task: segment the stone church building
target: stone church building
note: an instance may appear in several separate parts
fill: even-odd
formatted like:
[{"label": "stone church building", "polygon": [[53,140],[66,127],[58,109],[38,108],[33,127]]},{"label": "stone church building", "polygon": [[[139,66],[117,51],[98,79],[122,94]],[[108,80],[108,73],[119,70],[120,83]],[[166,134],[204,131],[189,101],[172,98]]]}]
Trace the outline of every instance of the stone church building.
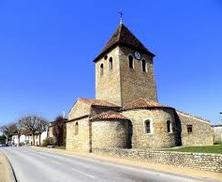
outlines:
[{"label": "stone church building", "polygon": [[213,145],[213,131],[208,121],[198,117],[179,111],[172,107],[163,105],[158,101],[155,77],[153,64],[155,55],[146,48],[129,30],[122,22],[100,53],[94,60],[95,67],[96,87],[96,99],[79,98],[74,104],[69,113],[66,125],[67,129],[66,144],[67,149],[87,152],[91,152],[96,148],[138,148],[142,149],[153,148],[162,148],[178,146],[205,145]]}]

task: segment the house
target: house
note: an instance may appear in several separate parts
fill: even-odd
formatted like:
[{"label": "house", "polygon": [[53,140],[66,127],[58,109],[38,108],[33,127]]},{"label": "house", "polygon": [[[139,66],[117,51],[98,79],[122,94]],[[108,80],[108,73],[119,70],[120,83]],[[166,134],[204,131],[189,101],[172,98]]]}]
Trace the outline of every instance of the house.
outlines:
[{"label": "house", "polygon": [[34,136],[34,141],[36,142],[33,142],[33,137],[31,132],[27,131],[23,131],[20,136],[20,138],[18,138],[18,135],[14,135],[13,134],[11,143],[14,145],[18,146],[19,142],[21,146],[22,145],[34,145],[38,146],[42,144],[43,142],[47,137],[47,131],[46,131],[40,134],[38,133],[37,132]]},{"label": "house", "polygon": [[41,133],[36,133],[34,137],[35,137],[35,144],[34,145],[38,146],[43,144],[43,142],[47,137],[48,133],[47,135],[47,130]]},{"label": "house", "polygon": [[212,125],[214,132],[214,140],[215,144],[217,142],[222,142],[222,125],[218,124],[219,125]]},{"label": "house", "polygon": [[20,137],[19,139],[18,135],[14,135],[13,134],[11,143],[14,145],[18,146],[19,142],[21,145],[31,145],[32,143],[32,137],[31,133],[27,131],[23,131],[20,136]]},{"label": "house", "polygon": [[[65,124],[67,120],[67,118],[63,117],[57,117],[57,119],[56,120],[49,123],[49,126],[47,132],[48,130],[47,137],[50,138],[54,138],[55,142],[56,140],[57,145],[65,146],[66,144],[66,124]],[[57,137],[55,133],[54,134],[55,130],[57,134]]]},{"label": "house", "polygon": [[159,103],[154,72],[154,59],[155,55],[140,42],[123,23],[120,23],[113,35],[99,54],[94,60],[95,68],[95,75],[96,99],[80,98],[75,102],[68,115],[68,120],[66,123],[67,132],[66,139],[66,149],[71,150],[90,152],[97,148],[103,149],[108,148],[138,148],[142,149],[153,148],[164,148],[177,146],[208,145],[213,145],[213,132],[209,121],[178,110],[176,108]]}]

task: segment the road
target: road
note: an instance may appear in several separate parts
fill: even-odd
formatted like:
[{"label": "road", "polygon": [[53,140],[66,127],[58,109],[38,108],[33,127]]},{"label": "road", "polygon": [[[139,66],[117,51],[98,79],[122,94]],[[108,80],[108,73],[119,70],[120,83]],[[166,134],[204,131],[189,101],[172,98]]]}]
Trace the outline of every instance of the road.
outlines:
[{"label": "road", "polygon": [[18,182],[94,182],[92,181],[101,182],[177,182],[175,181],[184,182],[189,182],[200,181],[195,179],[154,171],[142,169],[116,164],[110,163],[103,161],[74,156],[62,155],[53,153],[36,151],[29,147],[6,147],[4,148],[0,148],[0,152],[5,153],[8,157],[14,169]]}]

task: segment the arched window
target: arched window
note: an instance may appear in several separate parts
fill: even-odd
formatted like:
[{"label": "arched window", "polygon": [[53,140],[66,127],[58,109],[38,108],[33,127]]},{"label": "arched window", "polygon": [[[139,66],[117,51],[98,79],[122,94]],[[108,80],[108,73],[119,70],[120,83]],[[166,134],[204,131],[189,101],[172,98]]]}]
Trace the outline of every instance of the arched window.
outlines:
[{"label": "arched window", "polygon": [[151,121],[149,120],[147,120],[144,122],[145,126],[145,133],[151,133]]},{"label": "arched window", "polygon": [[113,58],[111,56],[109,59],[109,70],[111,71],[113,68]]},{"label": "arched window", "polygon": [[168,120],[167,123],[167,131],[168,133],[172,132],[172,125],[171,121]]},{"label": "arched window", "polygon": [[78,126],[78,122],[76,122],[75,125],[75,135],[78,135],[79,130],[78,132],[79,129]]},{"label": "arched window", "polygon": [[142,70],[143,72],[147,72],[147,70],[146,65],[147,65],[145,60],[143,58],[142,63]]},{"label": "arched window", "polygon": [[105,54],[104,59],[107,60],[108,56],[106,55]]},{"label": "arched window", "polygon": [[131,55],[128,56],[129,68],[133,69],[134,65],[133,64],[133,56]]},{"label": "arched window", "polygon": [[103,62],[100,66],[100,75],[102,76],[104,71]]}]

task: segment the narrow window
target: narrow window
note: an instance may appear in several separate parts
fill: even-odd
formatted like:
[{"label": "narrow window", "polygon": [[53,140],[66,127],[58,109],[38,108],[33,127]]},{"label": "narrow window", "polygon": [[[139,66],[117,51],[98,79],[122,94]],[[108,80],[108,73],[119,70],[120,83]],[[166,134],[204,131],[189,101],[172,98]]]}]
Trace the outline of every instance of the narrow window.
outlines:
[{"label": "narrow window", "polygon": [[100,67],[100,75],[102,76],[104,71],[103,68],[103,64],[101,64]]},{"label": "narrow window", "polygon": [[150,120],[146,120],[148,121],[145,121],[145,133],[151,133],[151,125]]},{"label": "narrow window", "polygon": [[106,55],[105,54],[104,59],[107,60],[108,56]]},{"label": "narrow window", "polygon": [[187,130],[188,134],[191,134],[192,132],[192,125],[187,125]]},{"label": "narrow window", "polygon": [[167,124],[167,131],[168,133],[172,132],[171,120],[170,122],[168,119]]},{"label": "narrow window", "polygon": [[113,60],[111,56],[109,59],[109,70],[111,71],[113,68]]},{"label": "narrow window", "polygon": [[146,62],[143,58],[142,63],[142,70],[143,72],[147,72],[146,66]]},{"label": "narrow window", "polygon": [[129,64],[129,68],[133,69],[133,57],[134,56],[130,55],[128,57]]},{"label": "narrow window", "polygon": [[75,125],[75,135],[78,135],[79,130],[78,132],[79,129],[78,126],[78,122],[76,122]]}]

